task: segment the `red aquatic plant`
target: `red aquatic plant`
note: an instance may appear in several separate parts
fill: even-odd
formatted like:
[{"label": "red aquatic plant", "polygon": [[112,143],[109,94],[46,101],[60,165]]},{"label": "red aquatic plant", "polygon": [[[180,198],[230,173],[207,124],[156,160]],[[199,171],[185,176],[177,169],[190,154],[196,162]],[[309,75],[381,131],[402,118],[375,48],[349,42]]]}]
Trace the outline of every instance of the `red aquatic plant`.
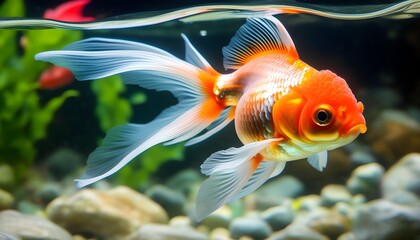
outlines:
[{"label": "red aquatic plant", "polygon": [[[73,1],[69,1],[62,4],[53,9],[47,9],[42,17],[49,19],[62,21],[73,22],[82,22],[91,21],[95,19],[94,17],[84,16],[82,12],[84,8],[91,0],[75,0]],[[69,84],[73,81],[74,77],[70,70],[62,67],[56,66],[52,66],[44,71],[41,75],[39,79],[39,83],[40,89],[55,89]]]}]

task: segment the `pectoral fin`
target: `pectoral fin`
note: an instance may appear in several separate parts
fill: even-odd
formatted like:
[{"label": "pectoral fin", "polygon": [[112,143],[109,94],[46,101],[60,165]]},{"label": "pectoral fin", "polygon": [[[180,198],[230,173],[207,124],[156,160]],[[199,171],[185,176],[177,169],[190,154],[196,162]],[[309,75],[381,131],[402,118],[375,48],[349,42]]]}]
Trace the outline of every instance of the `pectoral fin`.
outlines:
[{"label": "pectoral fin", "polygon": [[324,171],[322,170],[326,167],[328,159],[328,155],[327,151],[323,151],[309,157],[308,160],[309,164],[319,171]]}]

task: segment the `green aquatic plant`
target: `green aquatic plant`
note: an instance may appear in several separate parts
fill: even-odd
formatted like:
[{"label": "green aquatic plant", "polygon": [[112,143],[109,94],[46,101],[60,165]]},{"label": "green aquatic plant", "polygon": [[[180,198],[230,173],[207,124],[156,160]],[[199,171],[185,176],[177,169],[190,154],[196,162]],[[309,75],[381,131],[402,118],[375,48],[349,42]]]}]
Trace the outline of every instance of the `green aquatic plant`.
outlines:
[{"label": "green aquatic plant", "polygon": [[128,121],[132,115],[132,111],[130,103],[128,100],[119,95],[125,91],[125,86],[118,75],[114,75],[97,81],[93,81],[91,85],[91,89],[96,95],[96,115],[99,121],[101,129],[105,132],[115,126],[128,122]]},{"label": "green aquatic plant", "polygon": [[[48,124],[52,121],[53,116],[56,111],[64,102],[67,98],[77,96],[78,92],[74,90],[69,90],[54,98],[45,103],[41,103],[39,95],[39,85],[37,81],[39,75],[48,65],[45,63],[34,61],[34,55],[41,51],[60,48],[69,43],[81,38],[81,33],[76,31],[53,30],[33,31],[27,31],[21,32],[6,30],[0,30],[0,48],[3,52],[0,55],[0,162],[8,164],[14,168],[17,180],[21,180],[25,177],[27,170],[34,160],[36,153],[35,143],[40,140],[46,137]],[[25,11],[23,0],[6,0],[0,7],[0,16],[23,16]]]}]

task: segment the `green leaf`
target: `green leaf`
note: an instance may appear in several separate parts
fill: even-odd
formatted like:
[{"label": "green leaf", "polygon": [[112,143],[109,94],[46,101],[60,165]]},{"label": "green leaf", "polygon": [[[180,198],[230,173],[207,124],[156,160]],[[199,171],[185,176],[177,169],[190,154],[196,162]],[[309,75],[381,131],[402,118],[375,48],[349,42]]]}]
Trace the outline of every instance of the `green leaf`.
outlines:
[{"label": "green leaf", "polygon": [[73,90],[68,90],[60,96],[54,98],[48,102],[46,106],[35,113],[32,119],[32,138],[35,140],[43,139],[46,135],[46,130],[48,125],[51,121],[53,117],[55,112],[61,107],[66,99],[70,97],[75,97],[79,95],[77,91]]},{"label": "green leaf", "polygon": [[91,87],[93,91],[97,96],[96,114],[98,118],[100,123],[101,129],[105,132],[115,126],[128,122],[132,114],[131,106],[127,99],[120,97],[119,94],[125,91],[125,87],[122,81],[119,76],[112,76],[110,77],[92,82]]}]

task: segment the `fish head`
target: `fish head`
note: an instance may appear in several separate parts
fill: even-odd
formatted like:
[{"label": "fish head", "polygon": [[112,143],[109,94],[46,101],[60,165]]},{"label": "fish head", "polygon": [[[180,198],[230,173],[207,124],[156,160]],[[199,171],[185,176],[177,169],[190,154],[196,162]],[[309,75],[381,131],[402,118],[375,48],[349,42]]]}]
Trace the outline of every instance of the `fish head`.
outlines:
[{"label": "fish head", "polygon": [[328,70],[324,70],[316,73],[294,88],[278,105],[284,105],[282,111],[274,111],[275,117],[279,120],[277,129],[288,138],[310,145],[320,143],[324,148],[331,149],[344,145],[352,141],[360,134],[366,132],[367,128],[363,113],[364,108],[362,103],[357,101],[354,95],[345,80]]},{"label": "fish head", "polygon": [[300,136],[308,141],[315,142],[326,142],[335,143],[339,145],[343,145],[354,140],[360,133],[365,133],[367,129],[365,119],[363,115],[364,108],[362,103],[357,101],[354,95],[345,80],[328,70],[323,70],[314,75],[308,80],[307,84],[303,83],[301,88],[305,88],[302,92],[307,99],[306,105],[303,107],[301,118],[299,122],[300,128]]}]

